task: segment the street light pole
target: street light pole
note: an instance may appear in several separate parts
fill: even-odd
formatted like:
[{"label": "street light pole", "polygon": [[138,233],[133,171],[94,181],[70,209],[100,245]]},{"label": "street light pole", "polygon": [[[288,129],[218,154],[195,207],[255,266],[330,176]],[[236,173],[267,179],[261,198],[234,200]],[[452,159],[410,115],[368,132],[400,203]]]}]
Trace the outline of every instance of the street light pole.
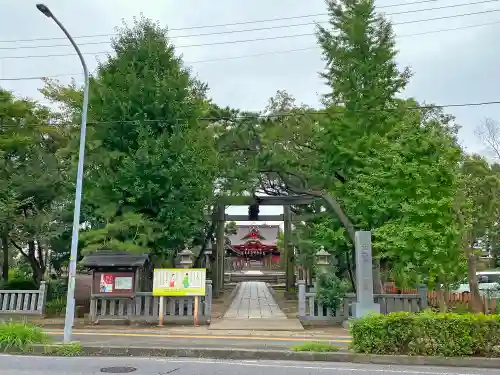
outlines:
[{"label": "street light pole", "polygon": [[46,16],[54,21],[64,33],[71,43],[79,56],[83,68],[84,78],[84,92],[82,113],[78,163],[77,172],[76,186],[72,235],[70,256],[69,263],[68,286],[64,333],[64,342],[67,343],[71,341],[75,312],[75,284],[77,257],[79,229],[80,227],[80,215],[82,191],[86,130],[89,89],[89,76],[87,67],[83,56],[77,45],[69,33],[54,15],[46,5],[37,3],[36,8]]}]

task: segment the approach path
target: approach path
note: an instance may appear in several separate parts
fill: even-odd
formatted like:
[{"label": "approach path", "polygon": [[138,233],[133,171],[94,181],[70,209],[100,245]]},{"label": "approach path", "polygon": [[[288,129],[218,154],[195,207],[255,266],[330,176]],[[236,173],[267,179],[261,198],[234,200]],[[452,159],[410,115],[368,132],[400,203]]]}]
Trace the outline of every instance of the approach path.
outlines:
[{"label": "approach path", "polygon": [[238,287],[237,292],[229,308],[221,320],[211,322],[210,329],[225,330],[281,330],[292,331],[304,329],[298,319],[288,318],[279,307],[265,282],[259,281],[246,281],[240,283]]},{"label": "approach path", "polygon": [[260,281],[248,281],[246,282],[242,282],[233,301],[224,316],[225,319],[229,318],[242,319],[286,319],[286,316],[277,304],[269,289],[265,283]]}]

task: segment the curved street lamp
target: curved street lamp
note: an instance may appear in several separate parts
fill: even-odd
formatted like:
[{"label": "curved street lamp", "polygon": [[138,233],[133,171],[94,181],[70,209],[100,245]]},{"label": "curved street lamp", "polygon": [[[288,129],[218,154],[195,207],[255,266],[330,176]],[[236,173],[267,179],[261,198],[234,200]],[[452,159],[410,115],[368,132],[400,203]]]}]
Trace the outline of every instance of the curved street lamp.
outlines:
[{"label": "curved street lamp", "polygon": [[67,302],[65,318],[64,335],[64,343],[71,342],[72,331],[75,313],[75,284],[78,241],[80,222],[80,216],[82,189],[85,147],[86,129],[88,103],[89,79],[88,69],[82,54],[77,45],[69,33],[45,4],[36,4],[37,9],[47,17],[52,19],[64,33],[75,49],[80,59],[83,68],[84,78],[84,91],[80,138],[75,197],[71,249],[69,262],[68,285]]}]

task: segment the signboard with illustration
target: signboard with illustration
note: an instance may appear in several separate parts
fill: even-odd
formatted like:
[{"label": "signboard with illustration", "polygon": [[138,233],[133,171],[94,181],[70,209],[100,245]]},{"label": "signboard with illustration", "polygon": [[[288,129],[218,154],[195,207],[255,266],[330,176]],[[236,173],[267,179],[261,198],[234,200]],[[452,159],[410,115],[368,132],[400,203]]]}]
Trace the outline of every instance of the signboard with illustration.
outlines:
[{"label": "signboard with illustration", "polygon": [[153,279],[153,296],[204,296],[205,294],[206,269],[155,269]]},{"label": "signboard with illustration", "polygon": [[117,271],[115,272],[94,272],[93,281],[93,293],[109,294],[114,295],[128,295],[133,294],[134,290],[134,272],[123,272]]}]

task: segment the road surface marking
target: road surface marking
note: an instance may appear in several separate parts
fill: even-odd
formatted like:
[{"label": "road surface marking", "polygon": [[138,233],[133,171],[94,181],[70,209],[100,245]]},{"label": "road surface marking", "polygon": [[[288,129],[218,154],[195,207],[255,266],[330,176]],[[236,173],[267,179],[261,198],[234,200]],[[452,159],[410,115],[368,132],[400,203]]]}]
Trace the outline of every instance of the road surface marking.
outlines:
[{"label": "road surface marking", "polygon": [[[472,375],[493,374],[496,369],[486,368],[475,368],[475,372],[457,372],[451,368],[447,371],[431,371],[415,370],[412,368],[421,368],[424,366],[400,365],[358,364],[365,367],[356,367],[351,364],[347,367],[327,365],[326,366],[316,365],[308,365],[304,362],[296,361],[292,362],[276,361],[264,361],[256,363],[252,361],[211,360],[194,358],[180,359],[176,359],[152,357],[127,357],[127,361],[132,359],[134,362],[153,361],[167,363],[173,363],[194,364],[192,363],[253,367],[294,369],[328,371],[378,373],[391,373],[415,375]],[[79,359],[84,360],[88,358],[82,357],[75,357],[71,358],[63,357],[51,357],[36,355],[13,355],[0,353],[0,357],[7,356],[11,358],[15,357],[21,360],[26,360],[26,358],[55,359],[59,361],[70,361],[75,362]],[[117,357],[92,357],[93,362],[99,359],[112,359],[116,361]],[[392,367],[408,367],[403,369],[395,369]]]},{"label": "road surface marking", "polygon": [[[160,360],[173,363],[191,363],[195,362],[199,363],[216,364],[220,364],[256,367],[279,368],[301,369],[312,370],[326,370],[330,371],[335,370],[341,371],[364,372],[376,372],[391,373],[427,375],[480,375],[486,371],[491,371],[495,369],[476,369],[480,372],[468,373],[459,373],[453,370],[440,372],[436,371],[418,371],[410,369],[415,366],[397,365],[403,367],[410,367],[411,368],[399,370],[386,367],[382,369],[378,368],[335,367],[312,366],[303,364],[299,365],[292,365],[279,361],[275,364],[271,363],[256,363],[252,361],[242,361],[212,360],[188,359],[190,360],[174,359],[154,358],[154,360]],[[380,366],[397,366],[395,365],[386,365],[364,364],[360,365]]]},{"label": "road surface marking", "polygon": [[[130,333],[117,333],[95,332],[77,332],[73,331],[71,335],[79,336],[100,336],[123,337],[133,337],[156,338],[168,338],[191,339],[221,339],[244,340],[269,341],[301,341],[330,342],[349,343],[352,341],[346,337],[341,337],[328,339],[311,337],[303,338],[298,338],[294,337],[290,338],[278,337],[268,337],[246,336],[227,336],[205,335],[170,335],[152,334]],[[64,332],[46,331],[47,334],[52,335],[63,335]]]}]

